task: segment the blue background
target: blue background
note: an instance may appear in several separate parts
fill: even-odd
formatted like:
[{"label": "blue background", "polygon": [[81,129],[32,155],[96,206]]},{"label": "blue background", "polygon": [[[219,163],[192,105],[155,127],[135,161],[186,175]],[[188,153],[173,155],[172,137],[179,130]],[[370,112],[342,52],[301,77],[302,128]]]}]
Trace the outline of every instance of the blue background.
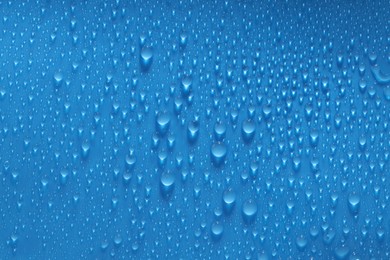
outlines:
[{"label": "blue background", "polygon": [[389,1],[127,1],[0,1],[0,259],[357,259],[389,259],[389,227],[390,71]]}]

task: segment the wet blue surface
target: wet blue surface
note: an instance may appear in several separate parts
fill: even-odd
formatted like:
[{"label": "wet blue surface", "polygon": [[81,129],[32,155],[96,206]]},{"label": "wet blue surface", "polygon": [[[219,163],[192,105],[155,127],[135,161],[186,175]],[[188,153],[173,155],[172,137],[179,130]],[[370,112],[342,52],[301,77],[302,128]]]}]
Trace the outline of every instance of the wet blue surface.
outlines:
[{"label": "wet blue surface", "polygon": [[0,1],[0,259],[390,259],[389,238],[390,68],[389,1],[383,1],[192,1]]}]

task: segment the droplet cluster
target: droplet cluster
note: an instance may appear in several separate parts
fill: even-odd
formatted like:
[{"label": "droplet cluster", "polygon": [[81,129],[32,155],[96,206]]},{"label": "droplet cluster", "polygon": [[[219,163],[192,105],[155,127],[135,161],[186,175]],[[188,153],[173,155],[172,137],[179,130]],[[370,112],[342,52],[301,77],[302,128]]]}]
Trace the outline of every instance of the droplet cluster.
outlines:
[{"label": "droplet cluster", "polygon": [[0,259],[358,259],[390,259],[389,175],[390,171],[390,3],[384,0],[362,1],[270,1],[195,0],[163,1],[52,1],[0,1]]}]

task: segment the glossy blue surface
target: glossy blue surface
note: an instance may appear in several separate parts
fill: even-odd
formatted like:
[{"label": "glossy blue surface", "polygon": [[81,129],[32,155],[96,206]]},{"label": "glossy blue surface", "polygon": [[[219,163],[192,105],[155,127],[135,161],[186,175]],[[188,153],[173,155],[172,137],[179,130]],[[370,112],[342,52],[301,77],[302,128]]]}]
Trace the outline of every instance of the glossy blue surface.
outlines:
[{"label": "glossy blue surface", "polygon": [[389,259],[390,89],[390,5],[388,1],[137,1],[30,1],[0,1],[0,259]]}]

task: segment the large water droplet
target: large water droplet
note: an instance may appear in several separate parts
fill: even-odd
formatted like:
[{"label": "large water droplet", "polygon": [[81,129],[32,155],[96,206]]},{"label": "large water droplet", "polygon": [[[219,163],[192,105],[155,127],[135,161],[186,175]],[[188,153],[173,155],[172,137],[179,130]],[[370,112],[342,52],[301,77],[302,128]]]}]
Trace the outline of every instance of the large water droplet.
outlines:
[{"label": "large water droplet", "polygon": [[219,240],[222,236],[223,232],[224,229],[222,224],[219,222],[217,221],[213,223],[211,227],[212,237],[215,241]]},{"label": "large water droplet", "polygon": [[145,71],[149,70],[150,67],[152,63],[153,59],[153,51],[152,47],[148,46],[144,46],[141,50],[140,57],[141,68]]},{"label": "large water droplet", "polygon": [[223,164],[225,158],[227,153],[227,148],[225,144],[220,142],[216,143],[214,143],[211,148],[211,150],[212,160],[215,166],[219,166]]},{"label": "large water droplet", "polygon": [[175,180],[173,173],[169,172],[163,172],[161,175],[160,184],[161,184],[160,186],[162,194],[164,197],[168,197],[172,192],[174,188]]},{"label": "large water droplet", "polygon": [[63,74],[60,72],[56,72],[54,75],[54,83],[56,87],[57,87],[61,86],[63,79]]},{"label": "large water droplet", "polygon": [[236,195],[234,191],[232,189],[228,189],[224,191],[223,196],[223,208],[226,213],[229,214],[231,213],[234,207],[236,199]]},{"label": "large water droplet", "polygon": [[245,142],[249,142],[253,139],[255,132],[255,124],[252,120],[248,119],[249,120],[245,120],[242,125],[242,132],[243,138]]},{"label": "large water droplet", "polygon": [[341,260],[346,259],[347,259],[350,250],[349,249],[347,246],[338,246],[340,247],[336,247],[334,253],[335,251],[335,254],[336,258]]},{"label": "large water droplet", "polygon": [[245,201],[242,206],[242,210],[243,218],[246,223],[250,223],[254,221],[255,220],[258,208],[256,203],[252,199]]},{"label": "large water droplet", "polygon": [[360,196],[356,195],[358,194],[352,193],[354,194],[350,194],[348,198],[348,203],[349,209],[351,213],[351,214],[356,215],[359,213],[360,203]]},{"label": "large water droplet", "polygon": [[300,251],[304,251],[305,247],[306,248],[308,241],[304,236],[299,236],[298,238],[297,236],[296,243],[296,244],[298,248]]},{"label": "large water droplet", "polygon": [[156,122],[157,130],[159,134],[164,135],[167,133],[169,127],[170,121],[170,117],[168,113],[159,113],[157,116]]},{"label": "large water droplet", "polygon": [[218,140],[222,140],[224,138],[226,131],[226,127],[225,125],[221,123],[217,123],[214,128],[214,132],[216,137]]},{"label": "large water droplet", "polygon": [[199,131],[199,122],[197,121],[192,121],[188,124],[187,133],[187,137],[190,143],[194,143],[197,140]]},{"label": "large water droplet", "polygon": [[182,86],[182,92],[184,96],[188,96],[190,94],[191,90],[192,82],[192,78],[188,75],[187,75],[183,77],[181,82]]}]

